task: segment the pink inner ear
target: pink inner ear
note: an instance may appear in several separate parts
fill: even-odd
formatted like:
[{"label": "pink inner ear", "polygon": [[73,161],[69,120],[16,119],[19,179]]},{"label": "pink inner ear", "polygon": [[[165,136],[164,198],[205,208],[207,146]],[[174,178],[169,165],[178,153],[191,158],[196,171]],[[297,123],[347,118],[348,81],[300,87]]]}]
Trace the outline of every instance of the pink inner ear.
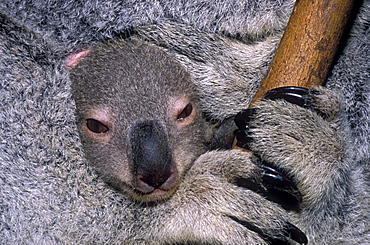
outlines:
[{"label": "pink inner ear", "polygon": [[78,64],[80,60],[86,56],[91,50],[87,49],[86,49],[79,51],[68,56],[65,62],[65,65],[68,70],[73,68]]}]

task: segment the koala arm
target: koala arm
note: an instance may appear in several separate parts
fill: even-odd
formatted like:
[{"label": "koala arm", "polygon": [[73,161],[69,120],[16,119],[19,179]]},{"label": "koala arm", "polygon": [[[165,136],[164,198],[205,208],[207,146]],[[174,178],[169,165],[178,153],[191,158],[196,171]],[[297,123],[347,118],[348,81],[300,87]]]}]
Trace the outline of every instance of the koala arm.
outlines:
[{"label": "koala arm", "polygon": [[239,179],[248,179],[256,184],[263,184],[261,178],[263,171],[257,159],[249,153],[236,150],[228,151],[213,151],[206,153],[199,158],[188,172],[175,195],[165,204],[152,207],[152,212],[160,212],[166,215],[158,218],[158,226],[154,224],[155,229],[150,229],[150,234],[145,234],[154,242],[165,241],[170,244],[267,244],[278,241],[286,241],[293,239],[301,243],[306,243],[305,235],[296,227],[286,221],[286,213],[280,206],[265,199],[255,192],[237,184]]}]

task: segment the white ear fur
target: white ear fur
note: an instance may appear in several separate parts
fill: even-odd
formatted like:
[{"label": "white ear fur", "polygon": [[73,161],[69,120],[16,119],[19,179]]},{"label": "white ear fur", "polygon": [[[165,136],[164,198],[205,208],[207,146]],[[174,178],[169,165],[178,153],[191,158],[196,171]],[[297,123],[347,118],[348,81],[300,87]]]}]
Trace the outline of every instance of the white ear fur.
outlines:
[{"label": "white ear fur", "polygon": [[79,62],[82,59],[92,50],[88,49],[84,49],[82,50],[81,50],[68,56],[65,62],[65,67],[66,65],[67,70],[69,70],[75,67]]}]

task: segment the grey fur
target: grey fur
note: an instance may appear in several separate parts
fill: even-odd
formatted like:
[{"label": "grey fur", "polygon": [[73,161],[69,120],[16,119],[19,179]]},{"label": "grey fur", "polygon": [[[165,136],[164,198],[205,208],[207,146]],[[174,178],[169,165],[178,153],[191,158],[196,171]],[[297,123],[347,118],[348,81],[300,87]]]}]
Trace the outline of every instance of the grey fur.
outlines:
[{"label": "grey fur", "polygon": [[[175,55],[189,72],[198,89],[202,111],[212,120],[222,120],[245,108],[266,68],[283,29],[292,6],[292,1],[229,1],[222,3],[218,1],[192,2],[192,6],[176,1],[151,2],[89,1],[9,1],[0,2],[1,24],[0,48],[1,62],[1,154],[0,240],[4,244],[137,244],[180,243],[265,244],[264,240],[253,231],[228,218],[232,216],[254,225],[266,236],[283,238],[285,221],[289,221],[306,233],[311,244],[366,244],[370,242],[369,219],[369,59],[370,1],[361,2],[350,31],[344,42],[344,46],[334,66],[325,88],[317,88],[322,94],[316,98],[314,107],[331,113],[326,121],[310,110],[280,101],[268,101],[261,103],[261,111],[253,122],[257,125],[253,150],[264,158],[288,170],[303,194],[301,212],[287,211],[252,191],[233,185],[235,178],[259,176],[261,170],[250,154],[237,151],[211,151],[199,157],[187,173],[178,189],[169,200],[155,206],[137,206],[104,183],[86,164],[76,129],[68,75],[64,68],[64,60],[70,53],[115,37],[134,27],[139,38],[150,42]],[[301,144],[286,136],[293,135]],[[237,95],[228,96],[230,89]]]}]

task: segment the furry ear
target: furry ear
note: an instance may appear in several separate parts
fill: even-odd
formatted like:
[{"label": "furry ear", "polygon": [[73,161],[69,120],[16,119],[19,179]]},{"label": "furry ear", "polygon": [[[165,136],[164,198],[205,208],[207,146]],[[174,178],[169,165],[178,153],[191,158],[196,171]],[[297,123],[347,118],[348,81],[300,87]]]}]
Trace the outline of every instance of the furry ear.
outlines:
[{"label": "furry ear", "polygon": [[89,49],[84,49],[82,50],[81,50],[68,56],[65,62],[65,67],[69,70],[75,67],[80,61],[82,59],[87,55],[89,54],[91,50]]}]

